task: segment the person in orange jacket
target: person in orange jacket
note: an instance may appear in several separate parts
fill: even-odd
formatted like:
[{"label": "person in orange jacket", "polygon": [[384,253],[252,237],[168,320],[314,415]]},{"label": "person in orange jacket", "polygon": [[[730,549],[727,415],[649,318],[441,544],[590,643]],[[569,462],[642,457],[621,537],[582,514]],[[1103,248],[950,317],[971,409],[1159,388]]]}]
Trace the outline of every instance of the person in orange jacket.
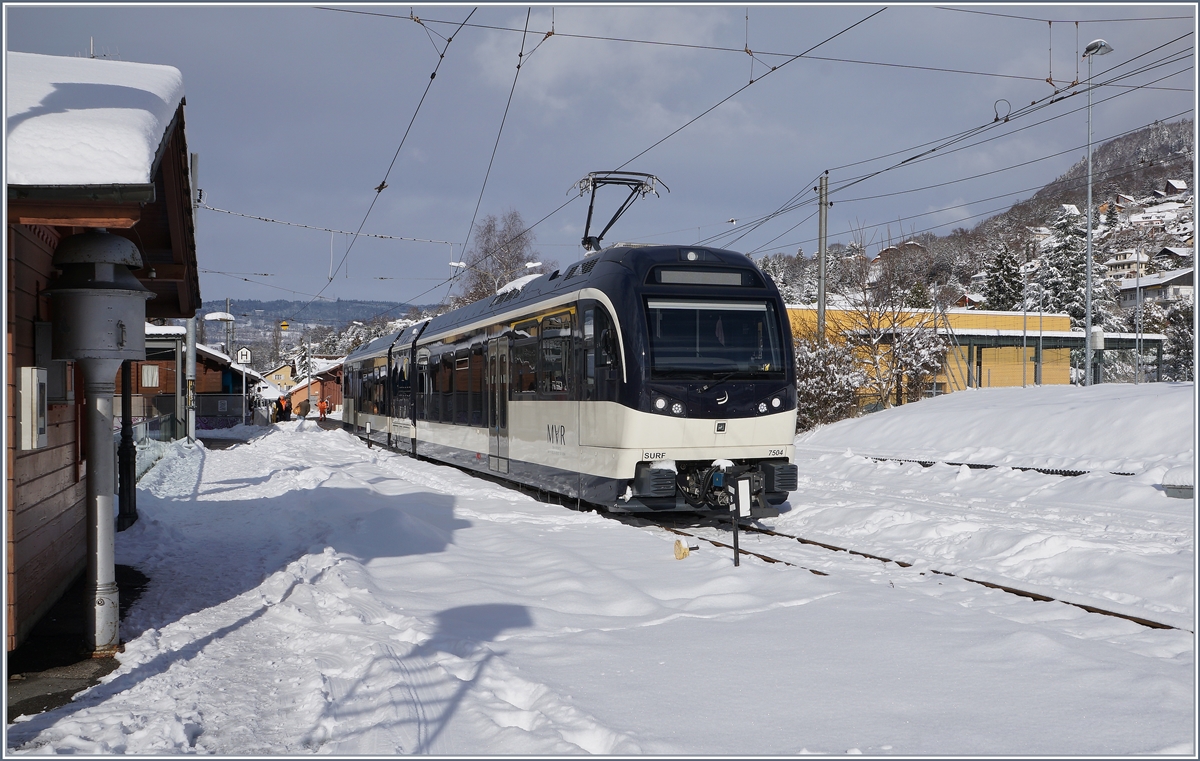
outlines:
[{"label": "person in orange jacket", "polygon": [[319,413],[319,420],[325,420],[326,418],[329,404],[328,403],[328,397],[319,401],[317,405]]}]

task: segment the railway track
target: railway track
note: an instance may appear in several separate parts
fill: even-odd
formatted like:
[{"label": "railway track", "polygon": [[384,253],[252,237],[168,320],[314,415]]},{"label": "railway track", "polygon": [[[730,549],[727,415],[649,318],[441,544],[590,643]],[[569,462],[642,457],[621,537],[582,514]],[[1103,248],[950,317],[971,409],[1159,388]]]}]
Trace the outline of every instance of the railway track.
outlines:
[{"label": "railway track", "polygon": [[[1184,631],[1194,633],[1190,630],[1140,617],[1109,610],[1100,607],[1049,596],[1005,585],[930,568],[932,574],[961,579],[967,582],[1016,596],[1042,602],[1057,602],[1075,607],[1090,613],[1126,620],[1151,629]],[[888,564],[894,564],[901,568],[909,568],[913,564],[878,555],[739,522],[738,530],[747,533],[764,535],[785,539],[835,552],[842,552]],[[674,534],[696,539],[724,549],[733,549],[732,545],[701,535],[690,533],[645,516],[639,516],[631,520],[626,520],[627,516],[609,513],[609,516],[628,523],[639,522],[643,525],[652,525]],[[807,570],[817,575],[827,576],[829,573],[761,553],[739,548],[740,555],[756,557],[769,563],[777,563]],[[710,527],[720,528],[731,527],[731,521],[716,519],[709,523]]]},{"label": "railway track", "polygon": [[[559,505],[570,509],[591,511],[636,527],[653,526],[673,534],[698,540],[723,549],[732,550],[734,545],[713,538],[687,532],[673,525],[666,525],[667,520],[678,521],[678,516],[663,516],[658,520],[651,514],[613,513],[601,506],[562,497],[458,466],[448,465],[469,475],[517,490],[545,503]],[[963,576],[930,568],[932,574],[954,578],[1019,597],[1042,602],[1057,602],[1075,607],[1090,613],[1126,620],[1151,629],[1183,631],[1194,634],[1191,630],[1082,603],[1056,598],[1010,586]],[[887,564],[893,564],[900,568],[910,568],[912,564],[887,557],[756,526],[738,521],[739,531],[789,540],[835,552],[841,552]],[[757,558],[765,562],[799,568],[823,577],[830,573],[739,547],[739,555]],[[715,528],[733,527],[730,520],[708,519],[708,526]]]}]

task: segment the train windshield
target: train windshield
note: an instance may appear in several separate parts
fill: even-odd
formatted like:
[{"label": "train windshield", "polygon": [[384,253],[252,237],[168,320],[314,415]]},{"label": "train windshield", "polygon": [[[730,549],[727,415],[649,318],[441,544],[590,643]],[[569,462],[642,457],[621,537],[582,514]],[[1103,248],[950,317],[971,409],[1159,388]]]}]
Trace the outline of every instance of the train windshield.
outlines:
[{"label": "train windshield", "polygon": [[651,299],[646,302],[650,339],[652,376],[661,378],[710,379],[719,376],[734,378],[775,378],[784,375],[784,352],[775,304],[765,301],[710,301]]}]

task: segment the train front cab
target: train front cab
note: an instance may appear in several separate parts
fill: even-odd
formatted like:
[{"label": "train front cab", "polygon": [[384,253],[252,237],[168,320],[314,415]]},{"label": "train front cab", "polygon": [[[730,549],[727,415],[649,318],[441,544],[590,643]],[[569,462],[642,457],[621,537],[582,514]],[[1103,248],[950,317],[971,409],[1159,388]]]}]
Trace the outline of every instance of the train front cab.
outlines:
[{"label": "train front cab", "polygon": [[621,322],[623,365],[609,376],[619,382],[610,398],[580,405],[581,487],[585,499],[622,511],[727,511],[731,498],[730,486],[737,478],[750,478],[756,498],[752,515],[772,515],[796,485],[796,468],[792,463],[796,402],[790,331],[781,299],[773,285],[740,253],[702,249],[656,247],[628,250],[622,258],[623,273],[604,287]]}]

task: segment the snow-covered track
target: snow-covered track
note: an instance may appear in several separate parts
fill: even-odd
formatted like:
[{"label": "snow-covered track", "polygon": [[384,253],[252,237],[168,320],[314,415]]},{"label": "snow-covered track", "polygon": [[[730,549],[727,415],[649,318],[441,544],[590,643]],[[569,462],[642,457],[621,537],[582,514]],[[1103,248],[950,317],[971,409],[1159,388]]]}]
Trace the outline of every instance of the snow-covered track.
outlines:
[{"label": "snow-covered track", "polygon": [[[1040,602],[1058,602],[1078,608],[1090,613],[1113,617],[1129,621],[1151,629],[1165,629],[1195,633],[1188,629],[1083,603],[1058,598],[1009,586],[930,568],[931,573],[961,580],[1016,596]],[[740,522],[739,531],[790,540],[835,552],[841,552],[910,569],[914,564],[860,551]],[[623,514],[608,513],[609,517],[636,526],[654,526],[670,533],[699,540],[720,548],[732,550],[734,546],[709,537],[683,531],[672,525],[667,525],[669,520],[680,516],[631,516]],[[830,575],[825,572],[762,553],[744,549],[739,547],[738,551],[741,556],[754,557],[769,563],[801,568],[817,575]],[[723,528],[731,525],[728,521],[715,519],[708,525]]]},{"label": "snow-covered track", "polygon": [[[1095,606],[1054,597],[1024,590],[1010,586],[964,576],[931,568],[932,573],[944,576],[958,578],[971,583],[1037,601],[1046,602],[1058,602],[1076,607],[1091,613],[1119,618],[1153,629],[1169,629],[1195,633],[1190,630],[1140,617],[1113,611]],[[803,544],[815,546],[836,552],[843,552],[886,563],[892,563],[902,568],[910,568],[913,564],[848,548],[838,546],[739,522],[739,531],[793,540]],[[763,555],[742,550],[742,554],[749,554],[766,559]],[[768,562],[786,562],[772,557]],[[670,528],[663,526],[666,530],[681,533]],[[716,522],[726,524],[725,520]]]},{"label": "snow-covered track", "polygon": [[[925,467],[931,467],[936,464],[943,464],[955,467],[960,467],[964,465],[973,470],[1007,467],[1019,471],[1031,471],[1053,476],[1072,477],[1083,476],[1097,471],[1039,467],[1031,466],[1007,465],[1001,466],[996,464],[912,459],[871,455],[862,455],[869,459],[879,462],[892,462],[915,463]],[[1134,476],[1134,472],[1103,471],[1112,475],[1123,476]]]}]

